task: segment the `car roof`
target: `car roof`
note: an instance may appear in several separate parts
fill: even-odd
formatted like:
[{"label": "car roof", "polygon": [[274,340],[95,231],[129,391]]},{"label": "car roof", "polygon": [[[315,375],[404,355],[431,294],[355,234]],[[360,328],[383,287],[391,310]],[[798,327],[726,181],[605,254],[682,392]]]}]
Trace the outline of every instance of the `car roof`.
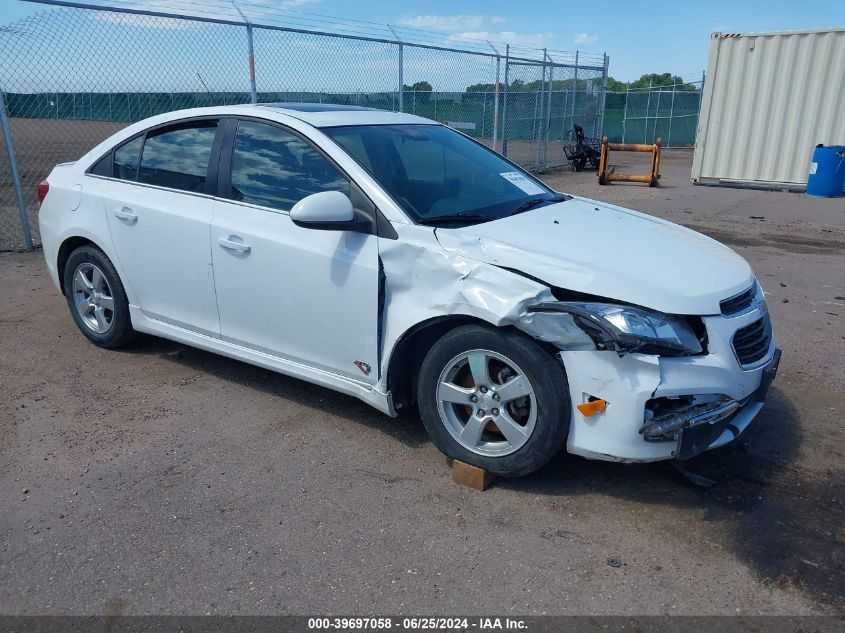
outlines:
[{"label": "car roof", "polygon": [[242,106],[238,108],[257,108],[269,110],[301,120],[316,127],[331,127],[351,125],[415,124],[436,124],[432,120],[408,114],[372,108],[351,105],[310,103],[268,103]]},{"label": "car roof", "polygon": [[[400,124],[437,125],[437,122],[410,114],[357,106],[328,103],[260,103],[254,105],[250,104],[206,107],[167,113],[164,117],[168,119],[178,118],[172,115],[186,114],[197,115],[265,116],[269,118],[278,118],[268,115],[272,113],[297,119],[315,127],[336,127],[344,125],[381,125]],[[263,110],[259,114],[256,110]]]}]

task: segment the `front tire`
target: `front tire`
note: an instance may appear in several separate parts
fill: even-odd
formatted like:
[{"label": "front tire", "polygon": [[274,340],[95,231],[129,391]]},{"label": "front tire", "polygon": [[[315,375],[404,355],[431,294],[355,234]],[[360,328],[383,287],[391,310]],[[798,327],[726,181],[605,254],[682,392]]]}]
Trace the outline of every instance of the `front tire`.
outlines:
[{"label": "front tire", "polygon": [[113,264],[100,249],[92,245],[85,245],[74,250],[69,256],[64,269],[64,290],[71,314],[78,328],[91,342],[100,347],[111,349],[119,347],[131,341],[137,334],[132,328],[127,297],[122,283]]},{"label": "front tire", "polygon": [[516,477],[538,470],[563,449],[567,438],[570,418],[570,399],[565,373],[562,364],[532,339],[514,330],[468,325],[450,331],[434,344],[423,361],[419,376],[417,398],[423,422],[433,442],[445,455],[502,476]]}]

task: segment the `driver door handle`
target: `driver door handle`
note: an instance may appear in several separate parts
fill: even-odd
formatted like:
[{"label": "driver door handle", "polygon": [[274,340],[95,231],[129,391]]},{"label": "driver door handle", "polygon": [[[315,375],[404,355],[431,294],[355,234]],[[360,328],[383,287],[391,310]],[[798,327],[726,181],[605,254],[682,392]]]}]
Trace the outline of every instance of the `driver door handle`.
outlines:
[{"label": "driver door handle", "polygon": [[138,215],[130,208],[125,206],[121,208],[114,209],[114,215],[119,219],[129,224],[135,224],[138,220]]},{"label": "driver door handle", "polygon": [[252,247],[242,242],[234,241],[230,238],[234,238],[237,236],[231,236],[228,238],[218,237],[218,242],[222,248],[233,252],[244,253],[249,253]]}]

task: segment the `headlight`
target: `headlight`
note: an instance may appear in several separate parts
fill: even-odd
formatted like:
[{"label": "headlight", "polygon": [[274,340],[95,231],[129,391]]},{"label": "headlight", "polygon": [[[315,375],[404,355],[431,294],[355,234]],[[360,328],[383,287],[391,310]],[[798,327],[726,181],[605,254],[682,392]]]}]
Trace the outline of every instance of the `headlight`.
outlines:
[{"label": "headlight", "polygon": [[563,312],[573,315],[577,325],[593,338],[594,342],[601,348],[619,351],[679,355],[690,355],[702,353],[703,349],[700,341],[687,321],[680,317],[626,305],[585,302],[554,302],[532,306],[529,310],[537,312]]}]

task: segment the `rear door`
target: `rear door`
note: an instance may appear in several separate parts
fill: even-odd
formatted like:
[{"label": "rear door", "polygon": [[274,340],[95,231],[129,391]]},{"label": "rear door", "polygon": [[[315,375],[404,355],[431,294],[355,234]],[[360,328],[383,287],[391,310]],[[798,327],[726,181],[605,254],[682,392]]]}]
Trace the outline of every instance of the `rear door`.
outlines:
[{"label": "rear door", "polygon": [[210,225],[213,209],[213,197],[209,195],[214,173],[209,167],[220,127],[218,119],[201,119],[157,128],[125,143],[115,150],[112,179],[107,187],[105,201],[109,227],[119,260],[136,295],[134,299],[147,316],[207,335],[220,336],[209,240]]},{"label": "rear door", "polygon": [[378,309],[379,275],[378,238],[374,235],[343,231],[316,230],[295,226],[288,214],[294,204],[309,194],[336,190],[351,195],[354,205],[367,203],[347,177],[306,138],[279,125],[252,120],[239,121],[221,150],[219,198],[216,202],[211,230],[211,243],[222,338],[236,344],[373,384],[378,379]]}]

